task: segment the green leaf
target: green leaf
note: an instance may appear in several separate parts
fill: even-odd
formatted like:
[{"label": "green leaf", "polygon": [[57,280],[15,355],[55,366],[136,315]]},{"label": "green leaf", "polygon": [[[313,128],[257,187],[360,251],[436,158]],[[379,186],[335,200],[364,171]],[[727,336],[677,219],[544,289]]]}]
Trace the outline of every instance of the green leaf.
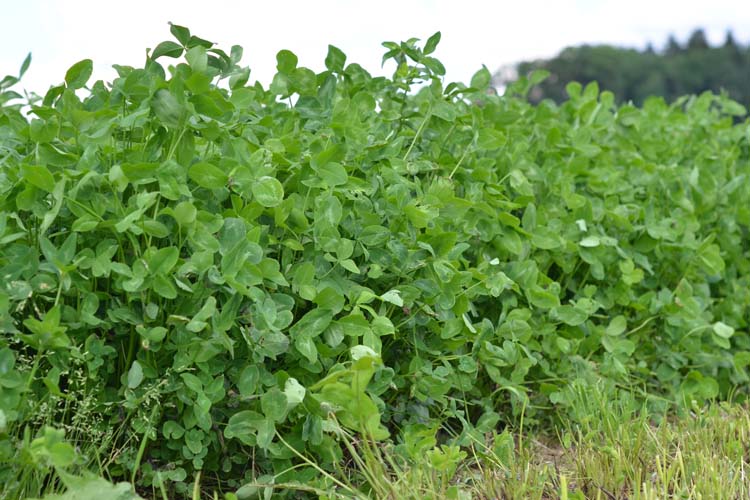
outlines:
[{"label": "green leaf", "polygon": [[53,119],[49,120],[33,119],[30,124],[29,129],[29,136],[34,142],[41,143],[51,143],[58,135],[60,129],[58,121]]},{"label": "green leaf", "polygon": [[205,47],[201,46],[196,46],[189,49],[186,54],[185,57],[189,64],[193,70],[198,72],[202,72],[206,71],[208,64],[208,56]]},{"label": "green leaf", "polygon": [[326,222],[332,226],[338,225],[343,215],[343,208],[341,203],[337,197],[332,195],[318,197],[315,202],[315,218],[316,222]]},{"label": "green leaf", "polygon": [[89,59],[84,59],[71,66],[66,73],[65,78],[66,85],[70,89],[76,89],[83,88],[93,72],[93,61]]},{"label": "green leaf", "polygon": [[121,166],[123,173],[130,181],[135,181],[150,178],[154,178],[158,168],[159,164],[155,162],[140,162],[138,163],[123,163]]},{"label": "green leaf", "polygon": [[579,82],[573,81],[566,84],[565,87],[566,92],[570,98],[575,99],[579,97],[582,89],[582,85]]},{"label": "green leaf", "polygon": [[127,377],[127,384],[128,388],[133,389],[137,388],[142,382],[144,378],[143,369],[138,361],[134,361],[131,366],[128,372]]},{"label": "green leaf", "polygon": [[66,181],[64,177],[56,183],[52,193],[52,198],[54,199],[54,203],[50,209],[45,213],[39,228],[39,233],[44,234],[52,225],[59,214],[63,204]]},{"label": "green leaf", "polygon": [[350,351],[352,358],[352,360],[357,361],[367,358],[371,358],[376,361],[380,360],[380,356],[374,351],[370,348],[366,346],[360,345],[356,345],[351,348]]},{"label": "green leaf", "polygon": [[210,49],[214,44],[214,43],[196,36],[192,34],[186,45],[188,49],[198,46],[201,46],[205,48]]},{"label": "green leaf", "polygon": [[21,66],[19,72],[19,79],[21,79],[29,68],[32,58],[32,54],[28,53]]},{"label": "green leaf", "polygon": [[82,477],[77,477],[71,476],[66,473],[62,473],[63,477],[63,481],[67,488],[65,493],[45,495],[44,500],[95,500],[104,498],[114,500],[143,500],[141,496],[132,491],[131,483],[123,482],[113,484],[102,478],[87,474]]},{"label": "green leaf", "polygon": [[587,313],[577,308],[570,305],[563,305],[553,309],[553,313],[558,319],[571,326],[577,326],[582,324],[589,318]]},{"label": "green leaf", "polygon": [[545,227],[537,227],[531,237],[531,243],[537,248],[545,250],[550,250],[558,248],[561,246],[561,240],[559,234]]},{"label": "green leaf", "polygon": [[472,76],[470,86],[475,89],[482,90],[488,88],[491,81],[491,74],[489,70],[483,65],[482,69],[478,71]]},{"label": "green leaf", "polygon": [[201,308],[189,322],[186,326],[187,330],[194,333],[197,333],[204,329],[208,324],[208,320],[216,313],[216,300],[214,296],[209,296],[204,304]]},{"label": "green leaf", "polygon": [[275,429],[274,420],[266,418],[258,424],[258,430],[257,443],[260,448],[267,450],[273,442],[273,438],[275,434]]},{"label": "green leaf", "polygon": [[315,296],[314,301],[321,309],[329,309],[335,314],[339,313],[343,309],[345,302],[345,298],[342,294],[330,287],[326,287]]},{"label": "green leaf", "polygon": [[176,264],[179,258],[179,250],[173,246],[162,248],[155,252],[149,260],[149,270],[152,275],[169,273]]},{"label": "green leaf", "polygon": [[351,259],[344,259],[340,261],[339,262],[339,263],[342,267],[350,272],[355,274],[359,274],[361,272],[359,268],[355,262]]},{"label": "green leaf", "polygon": [[284,190],[282,184],[275,178],[268,176],[263,176],[253,183],[251,189],[254,197],[263,207],[274,207],[279,205],[282,203],[284,196]]},{"label": "green leaf", "polygon": [[289,377],[285,384],[284,391],[283,391],[287,401],[287,411],[295,407],[303,402],[307,390],[294,378]]},{"label": "green leaf", "polygon": [[138,332],[142,338],[152,344],[156,344],[160,342],[165,338],[168,331],[166,328],[158,326],[148,329],[144,329]]},{"label": "green leaf", "polygon": [[619,315],[612,319],[610,323],[607,327],[605,331],[606,334],[612,336],[617,336],[622,334],[626,330],[627,326],[627,321],[624,315]]},{"label": "green leaf", "polygon": [[294,337],[294,344],[297,351],[305,357],[309,363],[316,363],[318,356],[318,352],[314,342],[310,335],[305,333],[300,333]]},{"label": "green leaf", "polygon": [[177,290],[171,279],[161,274],[157,274],[153,279],[153,289],[162,297],[169,299],[173,299],[177,297]]},{"label": "green leaf", "polygon": [[404,302],[401,296],[401,292],[399,290],[393,289],[381,295],[380,298],[382,301],[391,303],[399,307],[403,307]]},{"label": "green leaf", "polygon": [[346,60],[346,56],[341,50],[336,47],[332,45],[328,45],[328,51],[327,55],[325,59],[325,65],[328,70],[339,73],[343,72]]},{"label": "green leaf", "polygon": [[340,163],[331,162],[315,169],[318,174],[326,183],[329,187],[333,187],[346,184],[348,181],[348,175],[346,170]]},{"label": "green leaf", "polygon": [[190,32],[188,28],[182,26],[176,25],[170,22],[170,31],[173,36],[179,41],[181,45],[186,46],[191,36]]},{"label": "green leaf", "polygon": [[735,331],[734,328],[720,321],[716,321],[712,326],[712,329],[715,334],[722,338],[727,339],[731,338],[734,334]]},{"label": "green leaf", "polygon": [[552,309],[560,306],[559,296],[555,293],[554,293],[537,286],[529,289],[527,292],[530,303],[537,307],[545,309]]},{"label": "green leaf", "polygon": [[415,228],[427,228],[432,217],[432,213],[428,208],[414,205],[407,205],[403,210],[406,215]]},{"label": "green leaf", "polygon": [[725,264],[720,254],[720,247],[715,244],[704,246],[700,252],[699,256],[702,267],[709,275],[719,275],[725,270]]},{"label": "green leaf", "polygon": [[297,68],[298,59],[296,55],[290,51],[286,50],[282,50],[278,52],[276,57],[277,61],[277,69],[279,73],[286,74],[290,74]]},{"label": "green leaf", "polygon": [[529,84],[532,86],[537,85],[541,83],[549,77],[550,73],[549,71],[541,69],[536,69],[530,74],[529,79]]},{"label": "green leaf", "polygon": [[55,188],[55,181],[51,172],[44,165],[23,165],[22,168],[23,175],[25,180],[34,186],[51,194]]},{"label": "green leaf", "polygon": [[204,389],[203,384],[199,378],[193,374],[184,372],[180,374],[180,378],[184,381],[186,387],[192,391],[197,394],[202,394]]},{"label": "green leaf", "polygon": [[190,226],[195,222],[197,214],[197,209],[192,203],[187,201],[183,201],[176,205],[173,211],[173,215],[178,224],[182,226]]},{"label": "green leaf", "polygon": [[423,51],[423,55],[428,55],[434,52],[441,39],[441,33],[442,32],[438,31],[429,38],[425,44]]},{"label": "green leaf", "polygon": [[180,127],[185,113],[183,106],[172,93],[165,89],[158,89],[155,93],[151,100],[151,107],[159,120],[166,126],[175,129]]},{"label": "green leaf", "polygon": [[188,171],[188,176],[197,184],[202,187],[209,189],[218,189],[226,186],[228,179],[227,174],[213,164],[206,162],[199,162],[192,165]]},{"label": "green leaf", "polygon": [[244,410],[233,414],[229,419],[224,430],[224,436],[228,439],[236,438],[248,445],[252,446],[256,445],[256,434],[263,421],[265,420],[263,416],[256,412],[248,410]]},{"label": "green leaf", "polygon": [[246,366],[241,372],[237,383],[237,387],[243,397],[246,397],[254,395],[258,386],[260,374],[257,366]]},{"label": "green leaf", "polygon": [[146,234],[158,238],[165,238],[170,235],[170,231],[165,225],[158,221],[154,220],[146,220],[142,222],[141,227]]},{"label": "green leaf", "polygon": [[320,335],[329,325],[333,317],[333,313],[329,310],[320,308],[317,308],[305,314],[295,325],[293,325],[290,331],[293,336],[305,333],[304,334],[312,337]]},{"label": "green leaf", "polygon": [[272,388],[261,396],[261,408],[265,417],[274,421],[279,422],[283,421],[287,411],[288,400],[284,392],[280,391],[278,388]]},{"label": "green leaf", "polygon": [[484,128],[479,131],[477,142],[477,147],[484,150],[495,150],[504,146],[507,141],[507,139],[504,133],[498,130],[494,130],[489,128]]},{"label": "green leaf", "polygon": [[688,373],[681,386],[683,391],[689,399],[697,398],[708,399],[716,398],[719,392],[719,386],[716,380],[697,371],[693,370]]},{"label": "green leaf", "polygon": [[151,59],[155,60],[160,57],[165,56],[173,58],[177,58],[181,56],[184,50],[182,46],[174,42],[169,41],[165,41],[158,44],[151,54]]},{"label": "green leaf", "polygon": [[595,236],[591,235],[593,236],[587,236],[582,239],[579,243],[582,247],[591,248],[592,248],[596,247],[600,245],[600,241],[599,237]]}]

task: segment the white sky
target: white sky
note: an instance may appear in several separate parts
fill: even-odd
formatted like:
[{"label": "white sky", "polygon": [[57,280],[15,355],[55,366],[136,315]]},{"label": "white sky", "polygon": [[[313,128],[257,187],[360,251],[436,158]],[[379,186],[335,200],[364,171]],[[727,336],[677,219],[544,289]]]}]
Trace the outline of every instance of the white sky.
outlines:
[{"label": "white sky", "polygon": [[80,59],[93,58],[95,66],[94,78],[111,81],[115,74],[111,64],[142,65],[147,47],[153,48],[161,41],[171,39],[167,22],[188,26],[193,34],[212,41],[227,51],[235,43],[245,48],[243,64],[251,66],[251,81],[259,80],[267,86],[275,71],[275,53],[286,48],[298,54],[300,65],[321,71],[329,42],[348,54],[347,62],[357,62],[374,74],[384,74],[392,69],[380,70],[383,40],[400,41],[413,36],[424,40],[439,29],[443,39],[435,55],[446,65],[448,81],[467,81],[484,63],[491,71],[524,59],[553,56],[564,46],[585,43],[609,43],[643,48],[649,41],[661,48],[670,32],[683,42],[695,27],[704,27],[711,43],[721,43],[727,29],[732,29],[737,40],[747,43],[750,39],[750,3],[746,0],[713,0],[709,2],[686,0],[589,0],[545,1],[407,0],[347,1],[343,0],[261,1],[134,0],[118,2],[102,0],[0,0],[0,77],[16,73],[28,51],[32,52],[33,63],[20,86],[42,93],[64,79],[65,70]]}]

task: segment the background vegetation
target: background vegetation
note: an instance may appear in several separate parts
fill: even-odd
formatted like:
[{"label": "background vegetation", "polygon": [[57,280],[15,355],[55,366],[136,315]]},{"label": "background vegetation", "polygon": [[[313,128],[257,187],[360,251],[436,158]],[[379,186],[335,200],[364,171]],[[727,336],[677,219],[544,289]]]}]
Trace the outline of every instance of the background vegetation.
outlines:
[{"label": "background vegetation", "polygon": [[[525,75],[536,69],[544,69],[551,75],[529,94],[533,103],[549,97],[559,103],[566,99],[565,86],[571,81],[577,81],[583,84],[596,81],[602,89],[612,91],[618,102],[631,102],[641,105],[650,96],[663,96],[669,103],[684,95],[699,94],[705,91],[727,92],[732,99],[747,104],[750,100],[750,46],[736,41],[731,32],[727,33],[725,42],[718,46],[710,46],[703,30],[698,29],[682,44],[673,37],[669,38],[663,49],[657,51],[650,45],[643,51],[606,45],[587,45],[566,48],[557,56],[547,60],[527,61],[517,64],[518,74]],[[499,84],[507,83],[499,73],[495,78]]]}]

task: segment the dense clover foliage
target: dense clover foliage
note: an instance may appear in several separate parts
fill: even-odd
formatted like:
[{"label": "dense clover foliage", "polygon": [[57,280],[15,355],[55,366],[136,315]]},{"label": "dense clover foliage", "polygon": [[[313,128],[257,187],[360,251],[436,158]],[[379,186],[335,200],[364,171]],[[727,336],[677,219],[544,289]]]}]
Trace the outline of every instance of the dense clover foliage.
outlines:
[{"label": "dense clover foliage", "polygon": [[725,397],[748,379],[750,283],[750,127],[735,122],[746,110],[728,98],[705,94],[668,105],[654,97],[641,108],[614,105],[613,94],[571,83],[567,102],[530,104],[524,96],[543,74],[512,84],[502,97],[489,92],[490,73],[484,68],[466,85],[443,83],[444,67],[431,56],[440,38],[384,44],[397,68],[392,78],[374,77],[331,45],[322,74],[300,67],[291,51],[278,52],[278,71],[269,88],[248,84],[249,70],[240,66],[241,47],[226,52],[174,25],[175,41],[158,44],[142,69],[115,65],[119,78],[86,86],[93,66],[89,59],[72,66],[62,83],[23,108],[8,76],[0,86],[0,459],[0,483],[13,480],[19,466],[33,460],[63,467],[72,463],[54,426],[84,449],[97,449],[111,477],[128,480],[135,469],[141,486],[164,480],[179,491],[197,472],[231,490],[255,478],[315,480],[314,467],[291,469],[301,453],[327,469],[342,458],[344,432],[397,442],[405,457],[422,455],[446,438],[461,446],[524,414],[531,426],[567,408],[565,386],[600,378],[679,401]]}]

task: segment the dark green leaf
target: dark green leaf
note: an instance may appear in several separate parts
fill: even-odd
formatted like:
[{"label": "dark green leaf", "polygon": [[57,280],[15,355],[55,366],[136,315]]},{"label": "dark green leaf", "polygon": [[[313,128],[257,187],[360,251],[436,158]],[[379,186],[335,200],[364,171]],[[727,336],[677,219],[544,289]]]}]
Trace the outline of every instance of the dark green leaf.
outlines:
[{"label": "dark green leaf", "polygon": [[181,56],[184,50],[182,46],[174,42],[168,41],[164,41],[157,45],[151,54],[151,57],[154,61],[160,57],[165,56],[173,58],[177,58]]},{"label": "dark green leaf", "polygon": [[152,256],[149,261],[149,272],[154,275],[159,274],[168,274],[177,262],[179,255],[179,250],[173,246],[158,249]]},{"label": "dark green leaf", "polygon": [[202,187],[209,189],[218,189],[226,186],[229,177],[220,169],[211,163],[205,162],[200,162],[191,166],[188,171],[189,177],[197,184]]},{"label": "dark green leaf", "polygon": [[188,28],[177,25],[170,22],[170,31],[173,36],[178,40],[181,45],[186,46],[190,38],[190,32]]},{"label": "dark green leaf", "polygon": [[33,54],[29,53],[24,60],[19,71],[19,79],[21,79],[29,68],[32,59],[32,55]]},{"label": "dark green leaf", "polygon": [[180,127],[185,111],[183,107],[175,97],[167,89],[158,89],[151,100],[151,106],[158,119],[166,126],[172,128],[176,128]]},{"label": "dark green leaf", "polygon": [[428,38],[427,42],[425,44],[423,51],[424,55],[428,55],[434,52],[441,39],[441,33],[442,32],[438,31]]},{"label": "dark green leaf", "polygon": [[162,297],[168,299],[173,299],[177,297],[177,290],[171,279],[163,275],[160,274],[153,277],[153,289]]},{"label": "dark green leaf", "polygon": [[93,72],[93,61],[89,59],[85,59],[80,61],[69,68],[65,76],[65,81],[68,88],[75,89],[83,88]]},{"label": "dark green leaf", "polygon": [[341,50],[336,47],[332,45],[328,45],[328,52],[325,61],[326,68],[331,71],[339,73],[343,72],[346,60],[346,56]]}]

